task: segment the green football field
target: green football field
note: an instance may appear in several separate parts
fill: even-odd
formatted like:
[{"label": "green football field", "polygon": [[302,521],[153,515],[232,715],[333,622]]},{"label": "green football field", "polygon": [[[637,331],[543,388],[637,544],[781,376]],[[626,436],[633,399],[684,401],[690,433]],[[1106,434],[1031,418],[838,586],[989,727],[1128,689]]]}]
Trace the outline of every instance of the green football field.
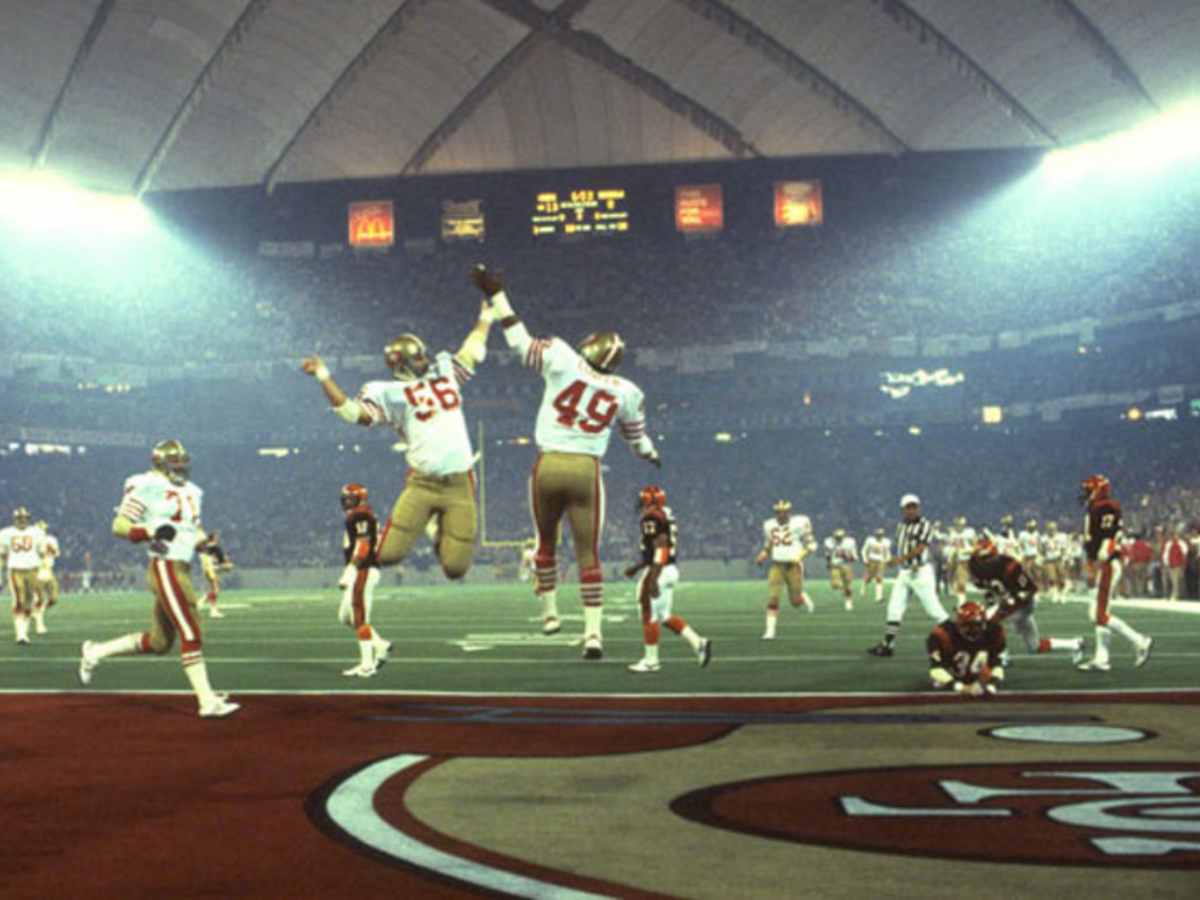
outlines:
[{"label": "green football field", "polygon": [[[813,614],[783,606],[777,639],[763,642],[763,582],[684,582],[677,591],[674,610],[715,643],[712,665],[701,670],[684,641],[664,629],[661,672],[636,676],[624,668],[641,654],[641,631],[631,583],[610,584],[605,608],[604,659],[598,663],[581,660],[581,614],[574,585],[559,590],[564,630],[553,638],[540,635],[539,607],[525,585],[472,585],[382,589],[375,598],[374,624],[395,644],[390,663],[371,680],[345,678],[340,671],[358,661],[354,634],[336,622],[338,599],[333,591],[227,591],[222,594],[225,619],[203,619],[205,650],[214,687],[230,691],[383,691],[605,694],[711,694],[926,691],[924,640],[932,625],[917,605],[910,606],[895,658],[875,659],[864,651],[880,637],[885,606],[858,597],[851,613],[822,581],[808,585],[818,609]],[[186,690],[176,648],[164,657],[128,657],[103,661],[89,689],[80,688],[75,675],[83,639],[105,639],[145,628],[149,621],[150,595],[130,592],[63,597],[48,619],[50,633],[21,648],[9,637],[0,651],[0,690]],[[1009,636],[1014,658],[1004,690],[1158,689],[1200,687],[1200,617],[1181,610],[1116,609],[1131,624],[1156,638],[1149,665],[1135,671],[1130,648],[1114,635],[1111,673],[1075,672],[1067,653],[1029,655],[1015,634]],[[1042,602],[1037,617],[1043,636],[1091,635],[1084,602],[1055,605]]]}]

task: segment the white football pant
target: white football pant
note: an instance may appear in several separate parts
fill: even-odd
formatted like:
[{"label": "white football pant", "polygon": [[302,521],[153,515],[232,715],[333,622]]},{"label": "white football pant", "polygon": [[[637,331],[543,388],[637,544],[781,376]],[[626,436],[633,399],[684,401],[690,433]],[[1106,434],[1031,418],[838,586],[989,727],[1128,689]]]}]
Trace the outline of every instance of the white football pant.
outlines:
[{"label": "white football pant", "polygon": [[920,602],[926,614],[934,621],[940,623],[946,619],[947,615],[937,595],[936,588],[936,577],[931,564],[926,564],[915,570],[902,568],[893,583],[887,607],[887,622],[901,622],[906,611],[910,595],[915,596]]},{"label": "white football pant", "polygon": [[[677,566],[672,563],[662,568],[658,578],[659,596],[651,599],[649,617],[647,621],[662,624],[671,616],[674,589],[679,580],[679,572]],[[646,568],[642,572],[638,580],[636,589],[638,598],[642,597],[642,586],[650,570]]]}]

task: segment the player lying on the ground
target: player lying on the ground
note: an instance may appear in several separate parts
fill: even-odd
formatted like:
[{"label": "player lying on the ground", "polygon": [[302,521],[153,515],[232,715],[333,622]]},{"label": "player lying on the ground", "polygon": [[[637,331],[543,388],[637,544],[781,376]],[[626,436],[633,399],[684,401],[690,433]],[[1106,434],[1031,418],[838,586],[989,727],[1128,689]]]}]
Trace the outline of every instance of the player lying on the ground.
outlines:
[{"label": "player lying on the ground", "polygon": [[662,488],[652,485],[643,488],[639,495],[642,559],[624,570],[625,577],[632,577],[641,572],[636,589],[643,628],[644,650],[642,659],[627,668],[634,673],[656,672],[661,668],[659,653],[660,626],[664,625],[686,641],[696,655],[700,666],[708,666],[712,652],[712,641],[702,637],[681,617],[672,612],[674,589],[679,579],[676,554],[678,531],[677,523],[666,503],[666,495]]},{"label": "player lying on the ground", "polygon": [[989,606],[988,617],[998,622],[1009,622],[1022,639],[1029,653],[1046,653],[1057,650],[1072,651],[1074,664],[1082,662],[1084,652],[1084,641],[1082,637],[1064,638],[1040,638],[1038,625],[1034,616],[1038,588],[1018,560],[999,552],[992,538],[986,534],[977,540],[968,562],[971,577],[976,587],[985,591],[985,601]]},{"label": "player lying on the ground", "polygon": [[983,606],[973,601],[969,601],[957,609],[954,620],[947,619],[934,628],[927,639],[927,651],[930,663],[929,676],[932,686],[938,689],[952,689],[957,693],[973,697],[984,697],[996,694],[1004,676],[1002,657],[1005,647],[1004,629],[997,621],[989,621]]},{"label": "player lying on the ground", "polygon": [[531,509],[537,532],[535,559],[536,590],[543,599],[543,619],[548,623],[558,618],[556,602],[557,575],[556,543],[564,516],[570,524],[578,565],[584,616],[584,659],[597,660],[603,657],[602,636],[603,577],[598,549],[602,538],[605,510],[605,490],[600,461],[607,451],[614,423],[636,456],[658,466],[660,457],[646,431],[644,394],[635,384],[615,373],[624,355],[624,342],[615,331],[592,332],[575,349],[557,337],[534,339],[510,305],[499,274],[477,265],[471,279],[484,294],[502,328],[505,340],[524,366],[538,373],[546,384],[534,427],[538,454],[530,480]]}]

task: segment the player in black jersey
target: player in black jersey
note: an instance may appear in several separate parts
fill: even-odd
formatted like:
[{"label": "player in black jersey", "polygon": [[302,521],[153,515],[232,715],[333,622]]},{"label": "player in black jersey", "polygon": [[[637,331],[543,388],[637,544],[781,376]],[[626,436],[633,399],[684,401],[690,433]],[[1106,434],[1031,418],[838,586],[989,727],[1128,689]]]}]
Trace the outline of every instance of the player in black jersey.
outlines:
[{"label": "player in black jersey", "polygon": [[672,613],[673,590],[679,579],[677,564],[677,525],[666,503],[666,495],[662,488],[652,485],[642,489],[639,496],[641,545],[642,559],[625,570],[626,578],[641,572],[636,589],[641,613],[644,641],[644,654],[642,659],[627,668],[634,673],[656,672],[660,669],[659,648],[660,625],[664,625],[687,641],[696,656],[701,667],[707,666],[712,656],[712,641],[701,637],[684,619]]},{"label": "player in black jersey", "polygon": [[206,604],[211,618],[225,617],[217,605],[220,591],[220,573],[233,569],[233,564],[221,546],[219,532],[214,530],[197,547],[202,570],[209,584],[209,589],[203,600],[198,603],[198,611],[202,611]]},{"label": "player in black jersey", "polygon": [[368,492],[362,484],[350,483],[341,489],[341,506],[345,513],[343,544],[345,567],[339,585],[343,590],[338,620],[355,630],[360,650],[360,663],[342,672],[349,677],[371,678],[386,662],[393,644],[384,639],[370,623],[374,588],[380,577],[377,555],[378,527],[376,516],[367,502]]},{"label": "player in black jersey", "polygon": [[927,639],[927,651],[930,662],[929,675],[933,688],[952,688],[955,692],[976,697],[995,695],[1004,677],[1004,671],[1001,660],[1005,649],[1005,637],[1003,628],[998,622],[989,620],[983,607],[974,601],[968,601],[958,608],[954,618],[945,620],[935,627]]}]

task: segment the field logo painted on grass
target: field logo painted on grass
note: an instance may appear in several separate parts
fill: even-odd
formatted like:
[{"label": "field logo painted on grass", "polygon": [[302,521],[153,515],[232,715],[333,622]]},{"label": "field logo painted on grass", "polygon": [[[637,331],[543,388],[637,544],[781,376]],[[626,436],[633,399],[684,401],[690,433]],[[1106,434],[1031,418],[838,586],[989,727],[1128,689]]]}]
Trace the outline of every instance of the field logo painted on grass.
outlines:
[{"label": "field logo painted on grass", "polygon": [[677,799],[671,807],[686,818],[737,831],[799,842],[921,856],[1028,863],[1200,869],[1200,768],[1177,763],[1076,763],[1054,762],[861,770],[788,776],[729,784],[694,792]]}]

